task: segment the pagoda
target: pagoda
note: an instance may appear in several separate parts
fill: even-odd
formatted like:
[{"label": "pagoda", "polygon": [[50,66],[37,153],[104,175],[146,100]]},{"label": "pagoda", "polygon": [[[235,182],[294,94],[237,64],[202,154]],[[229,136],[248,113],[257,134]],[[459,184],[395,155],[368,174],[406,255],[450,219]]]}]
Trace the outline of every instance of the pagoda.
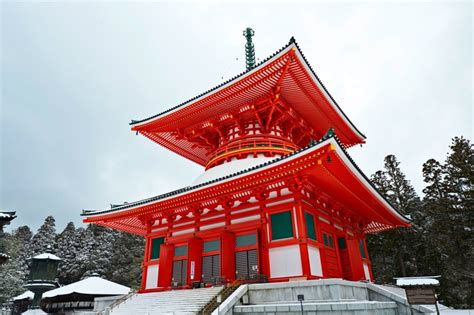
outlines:
[{"label": "pagoda", "polygon": [[348,148],[365,142],[365,137],[348,118],[329,93],[309,64],[294,39],[262,62],[255,64],[254,46],[252,42],[253,30],[249,28],[244,31],[247,68],[245,72],[177,106],[149,118],[131,121],[131,130],[189,160],[203,166],[204,172],[188,186],[165,194],[100,210],[83,210],[84,221],[143,236],[146,240],[141,292],[242,281],[287,281],[293,279],[341,278],[356,281],[365,280],[372,281],[371,264],[365,241],[366,234],[409,226],[409,221],[380,194],[347,153]]}]

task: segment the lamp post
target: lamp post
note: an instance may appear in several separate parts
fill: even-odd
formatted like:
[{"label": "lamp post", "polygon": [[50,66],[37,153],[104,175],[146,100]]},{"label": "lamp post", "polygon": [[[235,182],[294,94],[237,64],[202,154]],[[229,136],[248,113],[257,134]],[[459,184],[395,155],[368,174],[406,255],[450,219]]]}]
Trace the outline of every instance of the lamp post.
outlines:
[{"label": "lamp post", "polygon": [[299,294],[298,296],[297,294],[297,298],[300,303],[301,307],[301,314],[303,315],[304,313],[303,306],[304,296],[303,294]]}]

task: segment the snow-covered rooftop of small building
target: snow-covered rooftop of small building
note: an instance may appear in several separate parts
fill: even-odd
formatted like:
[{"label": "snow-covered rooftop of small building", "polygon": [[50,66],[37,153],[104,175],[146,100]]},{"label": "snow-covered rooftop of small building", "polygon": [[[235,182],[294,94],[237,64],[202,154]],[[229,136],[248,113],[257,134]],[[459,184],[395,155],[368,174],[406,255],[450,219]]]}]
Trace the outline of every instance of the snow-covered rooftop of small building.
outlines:
[{"label": "snow-covered rooftop of small building", "polygon": [[207,170],[202,174],[196,178],[192,184],[192,186],[197,185],[217,179],[233,174],[240,171],[248,169],[255,166],[263,164],[273,160],[277,157],[267,157],[259,156],[255,158],[249,157],[242,159],[236,159],[217,166],[211,168]]},{"label": "snow-covered rooftop of small building", "polygon": [[28,310],[22,313],[22,315],[39,315],[48,314],[46,313],[40,309],[31,309],[29,310]]},{"label": "snow-covered rooftop of small building", "polygon": [[439,286],[439,281],[436,279],[432,277],[408,277],[404,278],[397,278],[396,281],[397,286],[410,286],[427,285]]},{"label": "snow-covered rooftop of small building", "polygon": [[12,300],[16,301],[18,300],[29,299],[33,299],[34,295],[35,294],[31,291],[27,290],[27,291],[19,295],[12,298]]},{"label": "snow-covered rooftop of small building", "polygon": [[62,259],[50,253],[44,253],[33,257],[33,259],[43,259],[58,260],[62,260]]},{"label": "snow-covered rooftop of small building", "polygon": [[112,295],[122,295],[130,293],[130,288],[107,280],[101,278],[97,276],[92,276],[77,282],[52,290],[46,292],[41,296],[44,298],[51,298],[53,297],[67,295],[75,293],[80,294],[101,296]]},{"label": "snow-covered rooftop of small building", "polygon": [[12,219],[16,217],[15,212],[0,212],[0,219]]}]

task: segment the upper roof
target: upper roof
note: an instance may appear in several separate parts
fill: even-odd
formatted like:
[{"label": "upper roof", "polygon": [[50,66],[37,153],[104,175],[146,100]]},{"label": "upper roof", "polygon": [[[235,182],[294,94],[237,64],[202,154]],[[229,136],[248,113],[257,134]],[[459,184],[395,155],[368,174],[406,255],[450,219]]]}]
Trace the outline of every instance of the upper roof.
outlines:
[{"label": "upper roof", "polygon": [[[260,182],[258,178],[268,178],[271,173],[283,177],[285,172],[290,172],[289,164],[293,166],[297,162],[301,165],[300,169],[314,178],[324,189],[328,193],[334,196],[340,196],[339,201],[352,211],[358,211],[360,216],[364,216],[373,221],[366,227],[365,232],[374,232],[397,226],[409,226],[409,220],[394,207],[382,196],[349,156],[335,136],[331,136],[285,156],[264,163],[223,177],[139,201],[128,203],[108,209],[100,210],[84,210],[82,215],[87,217],[84,222],[101,224],[133,233],[145,235],[146,228],[138,216],[146,214],[160,215],[161,211],[185,206],[191,202],[199,202],[201,197],[211,193],[218,194],[223,192],[223,185],[237,191],[240,186],[250,187]],[[333,157],[328,160],[319,158],[321,152]],[[317,166],[311,166],[309,159],[317,160]],[[328,151],[329,146],[333,148],[330,155]]]},{"label": "upper roof", "polygon": [[279,84],[281,88],[279,92],[280,100],[292,108],[315,132],[319,139],[330,127],[335,130],[342,144],[347,147],[364,142],[365,137],[348,118],[327,90],[307,61],[293,37],[288,44],[253,68],[191,99],[163,112],[142,120],[131,120],[132,130],[139,132],[163,146],[201,165],[205,165],[209,158],[208,153],[204,148],[197,147],[182,137],[177,136],[176,131],[180,129],[198,127],[209,121],[214,121],[227,114],[234,113],[245,116],[245,105],[250,105],[263,97],[270,95],[274,87]]}]

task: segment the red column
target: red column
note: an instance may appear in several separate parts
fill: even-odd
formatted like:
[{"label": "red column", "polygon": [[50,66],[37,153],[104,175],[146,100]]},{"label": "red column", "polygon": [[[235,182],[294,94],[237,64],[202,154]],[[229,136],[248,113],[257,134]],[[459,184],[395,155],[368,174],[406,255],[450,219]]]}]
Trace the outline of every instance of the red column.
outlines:
[{"label": "red column", "polygon": [[348,254],[350,262],[352,277],[351,281],[352,280],[357,281],[365,279],[365,277],[362,258],[359,247],[358,239],[351,238],[347,238],[346,241]]},{"label": "red column", "polygon": [[150,243],[150,239],[149,237],[145,237],[145,245],[144,258],[142,264],[142,273],[141,286],[141,290],[144,290],[146,286],[146,282],[147,272],[148,267],[147,263],[149,259]]},{"label": "red column", "polygon": [[170,244],[164,244],[160,246],[159,270],[158,283],[158,287],[170,287],[172,278],[173,259],[174,253],[174,245]]},{"label": "red column", "polygon": [[225,278],[227,282],[231,282],[235,280],[235,234],[227,231],[224,231],[221,236],[221,275]]},{"label": "red column", "polygon": [[295,220],[296,220],[295,224],[298,228],[299,238],[299,244],[301,261],[302,269],[302,275],[306,277],[310,277],[311,275],[309,258],[307,242],[307,232],[305,220],[304,211],[301,202],[301,198],[300,193],[295,193],[295,201],[296,216]]},{"label": "red column", "polygon": [[270,278],[269,250],[268,245],[269,244],[268,237],[268,221],[267,219],[268,215],[266,211],[265,204],[264,205],[265,196],[260,194],[259,198],[260,214],[260,228],[258,232],[258,241],[259,259],[260,267],[259,273],[265,275]]},{"label": "red column", "polygon": [[187,272],[188,278],[188,283],[191,284],[196,281],[201,281],[202,275],[202,256],[203,244],[202,239],[194,237],[188,241],[188,268]]}]

